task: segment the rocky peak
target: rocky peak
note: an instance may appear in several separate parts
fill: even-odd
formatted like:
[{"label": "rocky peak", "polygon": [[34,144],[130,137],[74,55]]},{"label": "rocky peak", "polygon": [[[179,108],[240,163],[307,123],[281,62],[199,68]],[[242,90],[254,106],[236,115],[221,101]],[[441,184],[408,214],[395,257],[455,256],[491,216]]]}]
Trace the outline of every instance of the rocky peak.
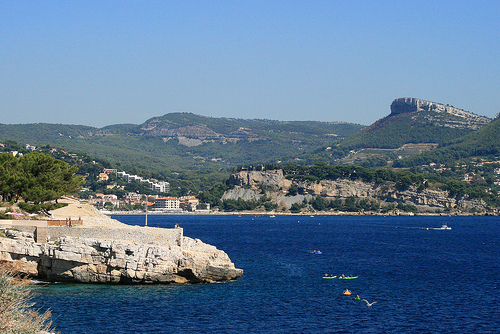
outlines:
[{"label": "rocky peak", "polygon": [[446,113],[463,119],[468,122],[479,123],[484,125],[492,121],[490,119],[483,116],[477,115],[467,111],[453,107],[453,106],[432,102],[415,98],[399,98],[394,100],[391,105],[391,116],[406,113],[424,111],[431,111],[437,113]]}]

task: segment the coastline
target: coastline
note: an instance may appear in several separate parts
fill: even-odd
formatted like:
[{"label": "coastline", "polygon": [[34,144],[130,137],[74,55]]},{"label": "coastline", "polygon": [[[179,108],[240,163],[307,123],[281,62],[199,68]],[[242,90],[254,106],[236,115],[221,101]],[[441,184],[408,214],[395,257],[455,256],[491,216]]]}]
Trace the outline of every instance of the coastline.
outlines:
[{"label": "coastline", "polygon": [[50,219],[24,219],[0,220],[1,233],[4,237],[0,239],[0,260],[12,263],[20,273],[42,280],[86,283],[121,284],[177,284],[221,282],[237,279],[243,275],[243,270],[237,268],[225,252],[210,244],[184,235],[184,229],[177,226],[173,228],[129,225],[105,215],[93,206],[74,199],[64,199],[67,206],[50,211]]},{"label": "coastline", "polygon": [[[342,216],[430,216],[434,217],[445,216],[469,217],[478,216],[500,216],[500,212],[481,212],[475,213],[453,212],[449,213],[439,212],[419,212],[415,213],[409,212],[392,212],[388,213],[366,212],[317,212],[295,213],[281,213],[271,212],[253,211],[231,212],[151,212],[148,211],[147,215],[196,215],[216,215],[224,216],[228,215],[239,216],[245,215],[264,216]],[[102,214],[107,216],[120,215],[146,215],[145,211],[101,211]]]},{"label": "coastline", "polygon": [[[396,210],[384,213],[368,211],[362,212],[350,212],[338,211],[330,212],[326,211],[293,213],[289,212],[261,211],[249,211],[227,212],[200,210],[201,211],[166,212],[152,211],[148,211],[147,215],[156,216],[190,215],[195,216],[211,215],[216,216],[283,216],[295,216],[299,217],[314,216],[400,216],[449,217],[453,216],[460,217],[491,216],[499,216],[500,212],[463,212],[459,211],[443,212],[405,212]],[[62,201],[68,205],[62,208],[51,211],[52,219],[61,219],[63,220],[67,218],[76,219],[84,218],[83,227],[99,226],[102,227],[131,227],[111,217],[117,215],[140,215],[147,216],[145,211],[111,211],[99,210],[90,204],[74,199],[66,199]]]}]

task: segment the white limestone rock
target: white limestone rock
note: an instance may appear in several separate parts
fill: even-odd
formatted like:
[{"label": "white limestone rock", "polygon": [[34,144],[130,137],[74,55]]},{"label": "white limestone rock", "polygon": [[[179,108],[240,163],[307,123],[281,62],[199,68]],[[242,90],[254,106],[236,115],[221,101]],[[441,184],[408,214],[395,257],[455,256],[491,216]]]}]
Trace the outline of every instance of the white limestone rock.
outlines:
[{"label": "white limestone rock", "polygon": [[32,237],[26,235],[16,234],[16,238],[0,238],[0,261],[12,262],[20,271],[32,276],[52,281],[68,281],[98,283],[195,283],[231,280],[242,276],[244,270],[236,269],[226,253],[213,246],[205,244],[201,240],[182,237],[181,245],[144,244],[122,240],[105,240],[75,237],[61,237],[55,242],[48,244],[35,243]]}]

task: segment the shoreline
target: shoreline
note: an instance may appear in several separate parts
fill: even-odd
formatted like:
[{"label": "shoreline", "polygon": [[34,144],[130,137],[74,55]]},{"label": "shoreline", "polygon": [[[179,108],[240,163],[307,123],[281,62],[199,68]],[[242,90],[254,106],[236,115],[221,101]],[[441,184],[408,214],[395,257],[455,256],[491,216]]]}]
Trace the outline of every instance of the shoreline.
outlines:
[{"label": "shoreline", "polygon": [[[194,215],[211,215],[218,216],[216,215],[249,216],[251,215],[256,216],[302,216],[300,217],[308,216],[312,217],[317,216],[421,216],[444,217],[448,216],[451,217],[464,217],[487,216],[500,216],[500,213],[493,212],[475,213],[459,213],[455,212],[449,213],[435,213],[431,212],[411,213],[404,212],[394,213],[395,212],[387,213],[379,213],[369,212],[365,213],[353,212],[338,212],[294,213],[259,212],[255,211],[251,212],[245,211],[247,212],[148,212],[147,215]],[[145,211],[141,212],[119,211],[115,212],[103,211],[101,213],[107,216],[118,215],[146,215]]]}]

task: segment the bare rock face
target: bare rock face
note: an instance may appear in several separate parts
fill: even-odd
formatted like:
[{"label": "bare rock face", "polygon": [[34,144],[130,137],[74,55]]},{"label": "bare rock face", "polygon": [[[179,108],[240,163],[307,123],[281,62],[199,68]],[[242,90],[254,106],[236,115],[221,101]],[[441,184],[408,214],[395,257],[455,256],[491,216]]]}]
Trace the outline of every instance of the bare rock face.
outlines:
[{"label": "bare rock face", "polygon": [[142,243],[116,239],[101,239],[65,236],[54,242],[44,243],[36,243],[32,235],[10,230],[4,230],[8,238],[0,238],[0,261],[8,261],[21,271],[31,276],[52,281],[65,281],[99,283],[196,283],[231,280],[242,276],[244,270],[236,269],[226,253],[197,239],[182,237],[180,244]]},{"label": "bare rock face", "polygon": [[276,190],[284,189],[287,190],[291,186],[292,182],[284,177],[282,170],[273,170],[269,171],[242,171],[235,173],[231,174],[229,181],[231,184],[239,186],[246,186],[255,187],[259,186],[266,187]]},{"label": "bare rock face", "polygon": [[451,106],[419,99],[405,97],[407,98],[399,98],[394,100],[391,104],[391,116],[406,113],[426,111],[430,111],[439,114],[447,114],[453,117],[455,119],[446,119],[438,118],[435,120],[443,124],[443,126],[469,128],[476,130],[492,121],[491,119]]}]

